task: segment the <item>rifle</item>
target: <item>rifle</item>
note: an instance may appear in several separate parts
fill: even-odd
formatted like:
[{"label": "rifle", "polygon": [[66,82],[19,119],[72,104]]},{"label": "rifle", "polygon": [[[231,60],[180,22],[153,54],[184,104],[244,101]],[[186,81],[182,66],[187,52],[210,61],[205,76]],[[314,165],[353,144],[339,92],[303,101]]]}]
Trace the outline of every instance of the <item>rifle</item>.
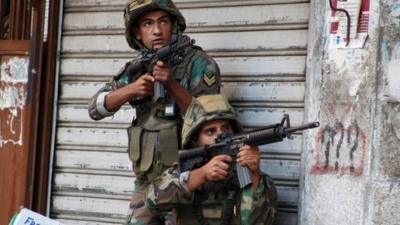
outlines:
[{"label": "rifle", "polygon": [[[185,51],[187,47],[194,45],[195,41],[187,36],[183,35],[175,41],[159,49],[153,50],[155,49],[149,50],[143,53],[143,57],[137,63],[129,65],[127,68],[128,78],[129,76],[129,82],[132,82],[139,72],[141,75],[147,73],[152,74],[155,65],[157,61],[167,62],[171,67],[178,65],[182,62],[186,53]],[[163,85],[157,80],[154,85],[154,90],[153,103],[165,102],[165,90]]]},{"label": "rifle", "polygon": [[[186,150],[182,150],[178,151],[179,157],[180,172],[189,171],[202,166],[214,157],[214,156],[224,154],[230,155],[234,160],[239,151],[240,147],[247,145],[256,146],[278,142],[282,141],[286,138],[291,138],[291,135],[295,132],[313,128],[319,127],[319,122],[313,122],[297,127],[291,127],[290,122],[289,115],[286,113],[280,123],[274,124],[261,129],[249,132],[246,132],[234,135],[229,135],[223,134],[218,137],[215,144],[201,146]],[[251,178],[251,174],[249,168],[241,166],[237,163],[235,163],[235,167],[239,184],[241,189],[252,183]]]}]

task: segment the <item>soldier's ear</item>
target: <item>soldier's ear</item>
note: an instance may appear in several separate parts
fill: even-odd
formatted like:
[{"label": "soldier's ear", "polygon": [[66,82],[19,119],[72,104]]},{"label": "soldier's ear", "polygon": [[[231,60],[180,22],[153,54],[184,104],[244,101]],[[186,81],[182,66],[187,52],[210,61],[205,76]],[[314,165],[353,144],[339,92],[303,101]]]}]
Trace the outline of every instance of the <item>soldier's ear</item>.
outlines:
[{"label": "soldier's ear", "polygon": [[133,32],[132,32],[135,37],[137,40],[141,40],[142,38],[140,32],[137,28],[133,28]]},{"label": "soldier's ear", "polygon": [[192,134],[189,141],[190,147],[194,147],[199,146],[198,141],[199,131],[197,131],[193,134]]}]

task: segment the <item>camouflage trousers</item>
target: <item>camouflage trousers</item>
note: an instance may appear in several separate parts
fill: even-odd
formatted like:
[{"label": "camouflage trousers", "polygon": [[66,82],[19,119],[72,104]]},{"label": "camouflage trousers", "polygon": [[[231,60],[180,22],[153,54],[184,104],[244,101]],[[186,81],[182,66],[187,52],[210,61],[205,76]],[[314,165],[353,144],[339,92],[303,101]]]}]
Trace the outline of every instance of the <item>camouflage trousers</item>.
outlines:
[{"label": "camouflage trousers", "polygon": [[146,192],[149,187],[149,183],[144,183],[137,180],[135,182],[135,186],[130,204],[129,209],[126,220],[124,224],[127,225],[175,225],[174,220],[175,220],[172,212],[170,213],[156,214],[151,212],[145,205],[144,200]]}]

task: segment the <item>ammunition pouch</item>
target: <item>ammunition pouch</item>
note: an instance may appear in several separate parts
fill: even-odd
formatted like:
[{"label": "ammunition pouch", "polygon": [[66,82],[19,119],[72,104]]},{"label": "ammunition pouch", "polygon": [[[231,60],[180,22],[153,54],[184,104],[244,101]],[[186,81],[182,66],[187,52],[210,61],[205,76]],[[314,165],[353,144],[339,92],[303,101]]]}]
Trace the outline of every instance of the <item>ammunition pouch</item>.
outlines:
[{"label": "ammunition pouch", "polygon": [[158,118],[154,116],[150,116],[141,124],[128,128],[128,138],[129,136],[128,151],[129,157],[133,164],[133,169],[138,179],[145,181],[151,181],[158,177],[165,169],[175,164],[178,158],[178,125],[176,120],[169,120]]}]

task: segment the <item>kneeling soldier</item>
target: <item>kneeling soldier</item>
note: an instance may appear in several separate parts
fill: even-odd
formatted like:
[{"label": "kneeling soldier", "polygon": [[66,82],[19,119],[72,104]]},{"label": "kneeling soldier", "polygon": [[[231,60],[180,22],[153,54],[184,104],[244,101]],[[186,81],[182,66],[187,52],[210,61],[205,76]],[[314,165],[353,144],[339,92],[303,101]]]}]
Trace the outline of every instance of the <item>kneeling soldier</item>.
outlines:
[{"label": "kneeling soldier", "polygon": [[[217,155],[211,158],[208,162],[197,168],[179,174],[177,167],[172,167],[168,169],[150,186],[145,199],[146,206],[152,211],[161,212],[175,209],[176,215],[176,224],[192,225],[197,224],[205,225],[210,224],[238,224],[245,225],[273,224],[277,210],[276,188],[271,178],[267,175],[260,171],[260,153],[258,147],[245,145],[241,147],[235,159],[240,165],[248,167],[251,173],[252,184],[240,189],[237,182],[233,182],[232,166],[233,158],[228,155]],[[215,143],[216,139],[222,134],[233,134],[241,131],[241,126],[232,107],[222,95],[205,95],[197,98],[189,107],[185,115],[182,133],[182,147],[186,149]],[[232,190],[239,190],[232,196]],[[235,199],[231,204],[228,199]]]}]

